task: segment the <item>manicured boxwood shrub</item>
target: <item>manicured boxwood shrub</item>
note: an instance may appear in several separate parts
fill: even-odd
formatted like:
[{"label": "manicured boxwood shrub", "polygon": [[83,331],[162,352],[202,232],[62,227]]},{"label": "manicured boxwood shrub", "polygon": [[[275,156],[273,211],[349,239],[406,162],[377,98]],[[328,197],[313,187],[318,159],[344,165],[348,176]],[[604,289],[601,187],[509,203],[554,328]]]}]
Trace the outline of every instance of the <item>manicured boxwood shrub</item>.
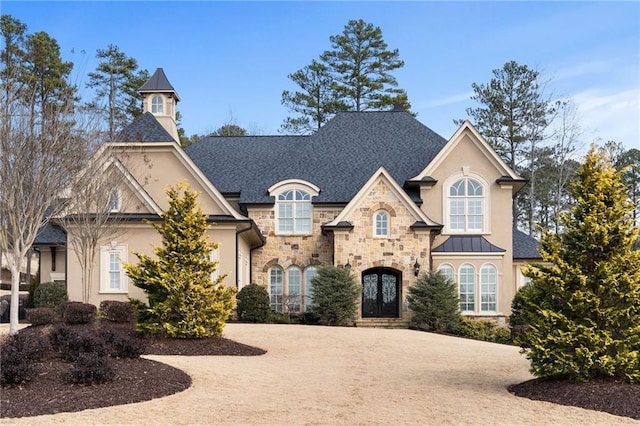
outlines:
[{"label": "manicured boxwood shrub", "polygon": [[89,324],[95,320],[97,313],[97,309],[95,305],[81,302],[66,302],[61,306],[62,316],[66,324]]},{"label": "manicured boxwood shrub", "polygon": [[237,295],[237,307],[236,309],[239,321],[242,321],[254,323],[265,323],[269,320],[270,306],[269,294],[265,288],[256,284],[252,284],[242,288]]},{"label": "manicured boxwood shrub", "polygon": [[134,321],[136,314],[134,306],[128,302],[109,300],[100,302],[100,315],[107,320],[118,323],[129,323]]},{"label": "manicured boxwood shrub", "polygon": [[58,317],[54,310],[51,308],[40,307],[42,308],[37,308],[27,309],[26,316],[27,321],[33,326],[38,326],[51,324],[57,321]]},{"label": "manicured boxwood shrub", "polygon": [[459,333],[460,336],[478,340],[499,343],[511,343],[511,337],[510,339],[511,332],[508,326],[500,326],[488,320],[479,320],[463,318],[462,321]]},{"label": "manicured boxwood shrub", "polygon": [[34,308],[43,307],[51,308],[55,310],[58,309],[61,305],[69,300],[65,283],[55,282],[40,283],[35,289],[33,293],[33,304]]}]

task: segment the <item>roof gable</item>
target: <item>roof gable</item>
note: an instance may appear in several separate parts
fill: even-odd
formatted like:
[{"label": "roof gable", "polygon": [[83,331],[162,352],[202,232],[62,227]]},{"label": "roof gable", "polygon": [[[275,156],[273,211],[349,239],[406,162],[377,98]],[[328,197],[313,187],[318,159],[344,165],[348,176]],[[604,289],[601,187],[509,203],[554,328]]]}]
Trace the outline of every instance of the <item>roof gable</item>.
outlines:
[{"label": "roof gable", "polygon": [[449,156],[452,152],[462,141],[466,139],[465,136],[483,153],[488,160],[503,178],[507,178],[513,181],[525,181],[520,176],[515,173],[500,157],[469,121],[465,121],[428,165],[417,175],[410,180],[415,181],[419,181],[430,177]]},{"label": "roof gable", "polygon": [[434,222],[425,215],[409,197],[385,169],[384,167],[380,167],[372,176],[334,220],[327,224],[326,227],[340,227],[344,225],[344,222],[348,222],[355,209],[359,208],[366,200],[372,189],[379,183],[387,186],[395,196],[408,211],[415,218],[416,222],[424,222],[429,227],[435,227],[439,229],[440,225]]}]

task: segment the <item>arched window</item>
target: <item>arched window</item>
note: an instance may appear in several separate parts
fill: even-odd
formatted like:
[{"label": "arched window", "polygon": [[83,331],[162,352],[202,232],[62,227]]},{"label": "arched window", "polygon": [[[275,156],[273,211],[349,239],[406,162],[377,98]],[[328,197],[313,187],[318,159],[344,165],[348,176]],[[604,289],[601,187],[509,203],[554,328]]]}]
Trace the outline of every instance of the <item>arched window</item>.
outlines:
[{"label": "arched window", "polygon": [[454,232],[480,232],[484,231],[485,207],[485,192],[483,186],[479,181],[472,178],[465,177],[454,182],[449,188],[448,194],[449,198],[449,214],[448,219],[449,229]]},{"label": "arched window", "polygon": [[297,267],[291,266],[287,271],[287,304],[288,312],[293,313],[297,313],[301,311],[302,279],[302,275],[301,270]]},{"label": "arched window", "polygon": [[297,189],[291,189],[279,194],[276,201],[277,211],[278,234],[301,234],[306,235],[311,234],[312,217],[311,200],[311,195],[304,191]]},{"label": "arched window", "polygon": [[317,276],[317,267],[307,267],[304,272],[304,303],[303,310],[307,311],[311,305],[312,302],[313,292],[312,282],[313,278]]},{"label": "arched window", "polygon": [[496,312],[497,274],[496,267],[490,264],[482,266],[480,273],[480,285],[481,307],[480,305],[481,312]]},{"label": "arched window", "polygon": [[279,267],[273,267],[270,271],[270,304],[271,310],[278,312],[283,312],[283,270]]},{"label": "arched window", "polygon": [[164,113],[164,101],[161,95],[155,95],[152,97],[151,106],[151,112],[155,114],[157,113],[161,114]]},{"label": "arched window", "polygon": [[475,268],[469,264],[465,264],[460,267],[458,285],[459,285],[460,307],[461,312],[465,313],[474,312],[475,310],[475,290],[476,286],[475,275]]},{"label": "arched window", "polygon": [[443,275],[449,279],[455,282],[454,271],[453,267],[451,265],[447,264],[443,264],[438,267],[438,271]]},{"label": "arched window", "polygon": [[374,214],[374,236],[379,237],[385,237],[389,235],[389,214],[385,211],[380,211]]}]

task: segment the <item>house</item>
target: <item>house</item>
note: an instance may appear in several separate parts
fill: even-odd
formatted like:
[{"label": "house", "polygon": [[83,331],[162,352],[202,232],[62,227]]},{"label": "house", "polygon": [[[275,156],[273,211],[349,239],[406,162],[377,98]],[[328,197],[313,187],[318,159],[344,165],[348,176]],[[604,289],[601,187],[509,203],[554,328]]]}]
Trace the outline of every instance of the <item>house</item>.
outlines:
[{"label": "house", "polygon": [[[211,225],[210,239],[221,244],[211,258],[219,261],[219,273],[227,274],[226,283],[240,288],[253,282],[266,288],[270,295],[272,309],[283,312],[302,312],[308,307],[312,279],[321,265],[347,266],[363,285],[359,325],[374,324],[381,320],[405,326],[411,314],[407,304],[408,289],[422,272],[435,268],[452,277],[459,287],[462,314],[505,322],[515,290],[525,282],[519,269],[529,261],[539,259],[535,240],[512,228],[512,198],[527,182],[508,167],[470,123],[465,122],[449,140],[441,137],[400,108],[389,111],[339,113],[312,136],[288,136],[209,137],[184,149],[179,144],[175,121],[176,105],[180,98],[160,67],[141,89],[144,114],[132,122],[112,145],[123,154],[108,167],[118,167],[122,177],[114,191],[114,210],[121,213],[118,236],[102,242],[89,301],[96,304],[107,299],[145,298],[141,290],[130,285],[120,261],[137,261],[132,252],[152,253],[152,246],[160,244],[158,233],[143,220],[157,221],[168,204],[164,190],[179,181],[187,181],[196,192]],[[80,269],[74,255],[66,255],[66,279],[71,300],[82,300]]]}]

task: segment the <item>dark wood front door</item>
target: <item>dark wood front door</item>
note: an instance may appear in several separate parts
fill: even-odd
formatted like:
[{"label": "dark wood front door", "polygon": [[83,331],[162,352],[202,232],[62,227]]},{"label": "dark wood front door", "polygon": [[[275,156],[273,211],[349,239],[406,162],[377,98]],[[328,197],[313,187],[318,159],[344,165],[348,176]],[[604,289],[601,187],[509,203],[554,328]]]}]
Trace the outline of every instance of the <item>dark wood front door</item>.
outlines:
[{"label": "dark wood front door", "polygon": [[399,302],[400,296],[399,291],[400,281],[400,274],[393,270],[382,268],[376,268],[364,272],[362,276],[363,291],[362,300],[362,318],[380,317],[387,318],[397,318],[399,315]]}]

